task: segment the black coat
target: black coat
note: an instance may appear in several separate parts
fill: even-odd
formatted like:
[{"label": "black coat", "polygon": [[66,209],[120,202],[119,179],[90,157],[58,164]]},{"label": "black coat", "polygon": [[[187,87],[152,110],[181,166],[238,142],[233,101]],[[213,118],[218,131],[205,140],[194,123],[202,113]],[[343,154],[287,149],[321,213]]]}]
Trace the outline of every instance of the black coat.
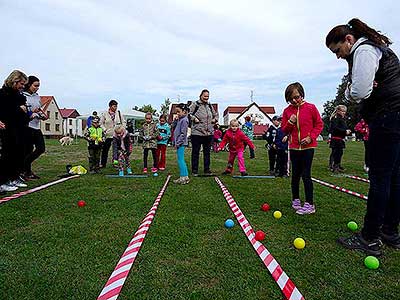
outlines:
[{"label": "black coat", "polygon": [[6,131],[10,132],[14,132],[20,129],[27,127],[30,120],[28,114],[23,111],[20,106],[22,105],[26,105],[26,97],[18,91],[8,87],[4,86],[0,90],[0,119],[6,126]]}]

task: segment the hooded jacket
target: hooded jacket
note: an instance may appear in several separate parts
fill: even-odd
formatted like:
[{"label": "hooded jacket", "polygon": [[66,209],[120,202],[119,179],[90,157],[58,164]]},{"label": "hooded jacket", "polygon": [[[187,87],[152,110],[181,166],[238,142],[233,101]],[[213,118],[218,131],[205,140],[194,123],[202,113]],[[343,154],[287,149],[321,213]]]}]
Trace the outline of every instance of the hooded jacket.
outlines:
[{"label": "hooded jacket", "polygon": [[230,128],[226,132],[219,146],[220,149],[223,149],[228,142],[229,146],[229,151],[236,151],[234,152],[243,151],[244,149],[244,144],[248,144],[251,149],[254,149],[254,145],[252,141],[239,129],[235,132]]},{"label": "hooded jacket", "polygon": [[[317,147],[317,138],[323,129],[323,123],[319,113],[315,105],[307,102],[303,102],[299,107],[295,106],[291,104],[283,111],[282,119],[282,123],[281,127],[284,133],[289,135],[289,149],[296,150],[303,150]],[[308,135],[311,139],[311,143],[307,145],[301,145],[300,142],[303,139],[307,137]],[[289,119],[292,114],[297,115],[297,122],[294,124],[290,124]]]},{"label": "hooded jacket", "polygon": [[216,112],[210,103],[199,100],[190,105],[189,110],[190,108],[191,127],[191,135],[206,136],[213,136],[214,130],[213,126],[218,122],[218,112]]}]

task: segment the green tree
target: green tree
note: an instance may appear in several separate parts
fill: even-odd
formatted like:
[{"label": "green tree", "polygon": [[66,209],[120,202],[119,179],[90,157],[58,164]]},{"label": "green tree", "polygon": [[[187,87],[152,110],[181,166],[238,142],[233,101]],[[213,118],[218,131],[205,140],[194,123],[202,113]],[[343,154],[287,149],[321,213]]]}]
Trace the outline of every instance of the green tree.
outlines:
[{"label": "green tree", "polygon": [[335,99],[330,100],[326,102],[323,106],[324,110],[322,114],[322,118],[325,126],[322,134],[327,137],[329,128],[330,118],[331,114],[333,113],[337,105],[347,105],[347,118],[346,122],[349,128],[349,129],[353,130],[354,126],[358,122],[360,118],[358,110],[358,104],[354,101],[350,101],[345,98],[345,91],[347,87],[348,83],[348,75],[344,75],[338,87]]},{"label": "green tree", "polygon": [[168,115],[169,111],[169,108],[171,104],[171,102],[169,98],[166,98],[164,102],[161,106],[160,113],[163,114]]},{"label": "green tree", "polygon": [[152,113],[154,115],[158,115],[156,114],[157,110],[152,107],[151,104],[147,104],[149,105],[143,105],[140,109],[139,107],[139,111],[147,113],[148,112]]}]

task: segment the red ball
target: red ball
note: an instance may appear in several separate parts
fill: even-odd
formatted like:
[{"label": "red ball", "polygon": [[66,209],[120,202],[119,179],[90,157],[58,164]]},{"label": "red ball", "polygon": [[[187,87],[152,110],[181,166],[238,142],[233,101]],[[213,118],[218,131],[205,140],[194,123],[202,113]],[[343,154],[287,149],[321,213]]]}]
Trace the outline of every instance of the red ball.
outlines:
[{"label": "red ball", "polygon": [[262,203],[261,210],[264,211],[269,211],[270,209],[270,205],[266,203],[264,203],[263,205]]},{"label": "red ball", "polygon": [[87,203],[83,200],[79,200],[77,204],[79,207],[84,207],[86,204]]},{"label": "red ball", "polygon": [[255,238],[257,241],[261,241],[265,239],[265,233],[263,231],[259,230],[255,233]]}]

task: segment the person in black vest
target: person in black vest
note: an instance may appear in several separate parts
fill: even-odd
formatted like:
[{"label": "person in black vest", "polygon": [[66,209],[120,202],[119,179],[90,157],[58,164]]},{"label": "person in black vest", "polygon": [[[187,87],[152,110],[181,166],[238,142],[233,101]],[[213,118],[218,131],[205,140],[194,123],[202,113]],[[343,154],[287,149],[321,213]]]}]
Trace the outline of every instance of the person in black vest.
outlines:
[{"label": "person in black vest", "polygon": [[335,173],[341,172],[345,171],[341,164],[343,154],[343,150],[345,147],[345,137],[351,133],[346,124],[345,118],[347,111],[347,107],[344,105],[338,105],[333,113],[330,118],[329,132],[331,135],[330,147],[331,149],[330,166],[330,170]]},{"label": "person in black vest", "polygon": [[400,250],[399,224],[400,220],[400,62],[395,53],[389,47],[392,41],[386,36],[381,34],[358,19],[352,19],[347,24],[335,26],[328,34],[326,38],[326,46],[339,58],[345,59],[348,63],[349,77],[349,83],[346,93],[346,98],[360,103],[360,114],[369,125],[370,167],[369,172],[370,186],[368,195],[367,210],[362,231],[347,238],[339,238],[338,242],[346,248],[359,250],[371,255],[382,255],[382,242]]}]

